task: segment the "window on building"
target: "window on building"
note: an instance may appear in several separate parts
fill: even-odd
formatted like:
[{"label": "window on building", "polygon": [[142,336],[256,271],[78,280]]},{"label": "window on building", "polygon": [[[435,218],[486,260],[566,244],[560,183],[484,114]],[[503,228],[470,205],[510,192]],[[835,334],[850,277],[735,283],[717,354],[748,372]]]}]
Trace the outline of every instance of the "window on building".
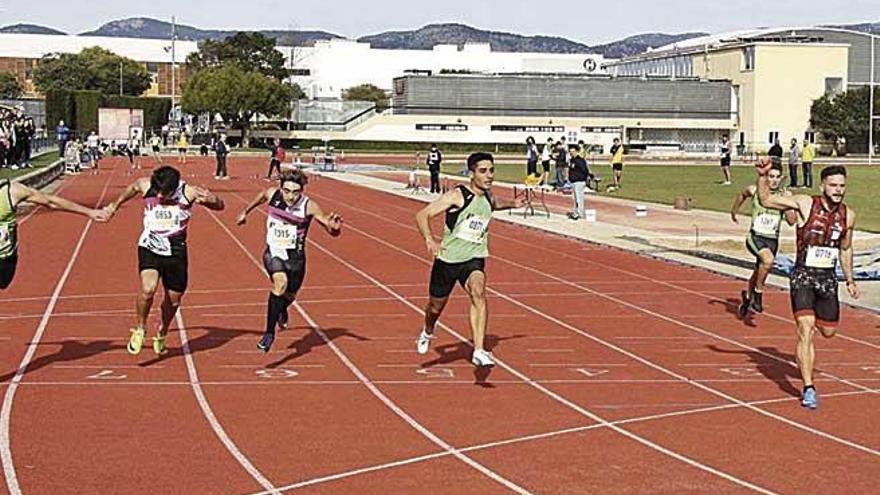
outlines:
[{"label": "window on building", "polygon": [[754,70],[755,66],[755,46],[748,46],[743,48],[742,47],[743,63],[743,70],[749,71]]},{"label": "window on building", "polygon": [[746,143],[746,139],[745,132],[741,132],[743,131],[739,132],[739,144],[740,146],[744,146]]},{"label": "window on building", "polygon": [[311,74],[311,70],[307,68],[295,68],[290,70],[290,74],[293,76],[310,76]]},{"label": "window on building", "polygon": [[843,92],[843,79],[838,77],[826,77],[825,80],[825,95],[835,95]]},{"label": "window on building", "polygon": [[811,131],[805,131],[804,136],[804,140],[811,143],[815,143],[815,132]]},{"label": "window on building", "polygon": [[490,125],[490,131],[497,132],[522,132],[545,133],[561,133],[565,132],[564,126],[546,126],[512,125]]},{"label": "window on building", "polygon": [[777,141],[779,140],[779,131],[770,131],[768,134],[768,143],[772,145],[773,144]]},{"label": "window on building", "polygon": [[424,123],[420,124],[415,124],[415,130],[434,131],[468,131],[468,126],[464,124],[429,124]]}]

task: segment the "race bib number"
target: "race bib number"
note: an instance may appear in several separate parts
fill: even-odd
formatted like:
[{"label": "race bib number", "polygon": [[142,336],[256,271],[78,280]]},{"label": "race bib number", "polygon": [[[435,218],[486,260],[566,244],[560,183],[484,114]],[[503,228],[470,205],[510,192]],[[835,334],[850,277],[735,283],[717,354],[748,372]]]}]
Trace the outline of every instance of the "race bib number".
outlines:
[{"label": "race bib number", "polygon": [[465,241],[473,243],[481,243],[483,240],[488,229],[488,220],[483,218],[474,216],[467,219],[460,224],[456,232],[456,237]]},{"label": "race bib number", "polygon": [[835,267],[839,254],[839,250],[836,248],[812,246],[808,248],[806,259],[806,266],[814,268],[822,268],[827,269]]},{"label": "race bib number", "polygon": [[780,215],[775,214],[761,213],[755,219],[753,225],[754,232],[758,234],[770,237],[776,237],[778,233],[781,218]]},{"label": "race bib number", "polygon": [[297,234],[297,226],[289,224],[284,222],[270,221],[267,225],[267,243],[270,247],[284,250],[297,248],[298,239]]},{"label": "race bib number", "polygon": [[172,253],[170,240],[167,237],[161,236],[151,231],[147,230],[142,233],[138,245],[160,256],[171,256]]},{"label": "race bib number", "polygon": [[155,232],[165,232],[177,230],[180,225],[180,208],[177,206],[156,206],[147,213],[145,227],[149,230]]}]

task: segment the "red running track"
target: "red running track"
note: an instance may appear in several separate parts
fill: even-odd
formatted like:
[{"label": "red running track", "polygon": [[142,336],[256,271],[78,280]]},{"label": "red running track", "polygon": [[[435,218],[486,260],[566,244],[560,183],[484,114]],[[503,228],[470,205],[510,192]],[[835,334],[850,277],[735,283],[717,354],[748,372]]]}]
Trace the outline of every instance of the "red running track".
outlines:
[{"label": "red running track", "polygon": [[[20,269],[12,288],[0,295],[0,352],[6,364],[0,420],[0,443],[7,493],[653,493],[841,493],[874,493],[880,477],[880,429],[878,425],[878,317],[866,312],[843,310],[843,337],[818,342],[820,410],[807,412],[798,406],[799,378],[793,363],[793,331],[785,292],[767,294],[768,312],[745,326],[733,313],[741,281],[496,222],[491,233],[489,342],[500,362],[491,372],[477,373],[469,363],[467,300],[458,288],[442,319],[442,332],[429,356],[418,356],[413,349],[425,300],[429,261],[412,219],[420,203],[326,179],[314,180],[306,192],[326,210],[336,209],[347,218],[344,236],[332,240],[318,227],[312,232],[307,279],[292,317],[293,328],[281,334],[271,353],[264,355],[254,347],[263,327],[268,283],[259,261],[264,239],[263,213],[254,211],[245,227],[235,226],[235,216],[266,182],[250,178],[264,169],[263,160],[236,159],[229,165],[237,179],[214,183],[210,163],[198,161],[184,166],[185,180],[211,187],[228,202],[225,212],[196,211],[190,234],[190,287],[166,356],[130,356],[124,351],[137,288],[135,243],[140,227],[140,204],[132,200],[109,225],[92,225],[82,217],[38,211],[23,224]],[[109,160],[100,174],[67,179],[63,195],[83,203],[104,204],[135,178],[121,160]]]}]

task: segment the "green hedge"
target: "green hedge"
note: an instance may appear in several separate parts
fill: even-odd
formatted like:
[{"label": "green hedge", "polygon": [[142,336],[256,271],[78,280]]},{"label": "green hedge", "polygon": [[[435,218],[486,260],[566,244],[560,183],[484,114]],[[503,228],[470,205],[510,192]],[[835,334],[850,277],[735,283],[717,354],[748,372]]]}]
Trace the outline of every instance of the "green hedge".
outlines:
[{"label": "green hedge", "polygon": [[98,108],[125,108],[142,109],[144,113],[144,127],[147,129],[160,127],[166,123],[171,106],[170,100],[165,98],[138,97],[100,94],[100,92],[83,90],[77,91],[54,90],[46,92],[46,109],[47,121],[54,126],[60,120],[64,120],[68,127],[81,136],[88,135],[90,131],[98,129]]}]

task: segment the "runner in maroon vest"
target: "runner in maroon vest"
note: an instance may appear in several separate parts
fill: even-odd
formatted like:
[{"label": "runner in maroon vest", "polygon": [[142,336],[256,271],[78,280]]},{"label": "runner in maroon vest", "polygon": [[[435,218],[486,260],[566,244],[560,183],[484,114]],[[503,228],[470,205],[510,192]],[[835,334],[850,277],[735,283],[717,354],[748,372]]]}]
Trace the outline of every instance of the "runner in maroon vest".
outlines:
[{"label": "runner in maroon vest", "polygon": [[783,211],[792,210],[798,212],[797,233],[797,258],[790,280],[790,298],[797,325],[797,359],[804,385],[802,405],[811,409],[818,407],[818,397],[813,384],[813,372],[815,352],[812,336],[816,329],[829,339],[836,334],[839,317],[838,284],[835,274],[836,264],[840,263],[846,279],[846,288],[853,298],[859,298],[859,291],[853,278],[853,262],[852,239],[856,216],[855,211],[843,202],[846,190],[846,169],[842,166],[828,166],[821,173],[821,194],[816,196],[803,195],[783,196],[771,194],[767,174],[770,169],[770,161],[761,160],[757,163],[759,200],[764,207]]}]

